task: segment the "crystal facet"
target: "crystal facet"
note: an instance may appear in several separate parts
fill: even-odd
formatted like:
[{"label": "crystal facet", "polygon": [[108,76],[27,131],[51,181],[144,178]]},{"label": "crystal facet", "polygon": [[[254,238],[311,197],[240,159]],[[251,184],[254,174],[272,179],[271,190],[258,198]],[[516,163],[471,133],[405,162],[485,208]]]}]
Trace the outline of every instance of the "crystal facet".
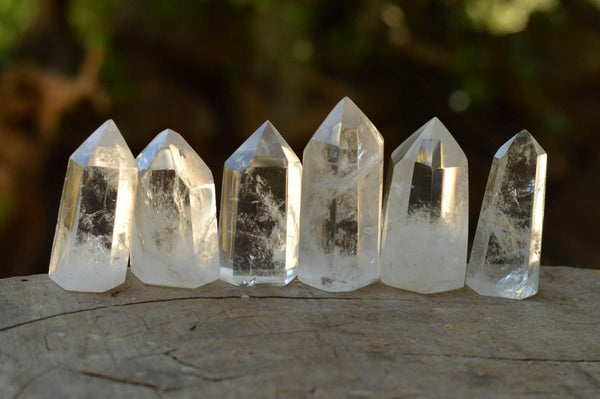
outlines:
[{"label": "crystal facet", "polygon": [[66,290],[97,292],[103,292],[124,283],[129,258],[130,230],[134,200],[134,192],[137,180],[136,164],[131,152],[113,121],[109,120],[97,129],[71,156],[69,160],[60,206],[49,270],[49,277]]},{"label": "crystal facet", "polygon": [[271,123],[267,121],[251,136],[242,145],[225,163],[221,201],[220,228],[221,278],[233,284],[250,286],[256,284],[284,285],[288,283],[296,276],[301,184],[302,167],[300,160]]},{"label": "crystal facet", "polygon": [[132,272],[144,283],[156,285],[189,288],[195,288],[213,281],[219,278],[218,243],[216,212],[215,187],[211,171],[193,149],[178,133],[168,129],[158,135],[143,151],[137,158],[139,180],[136,195],[132,232],[131,265]]},{"label": "crystal facet", "polygon": [[328,291],[349,291],[368,285],[379,278],[379,259],[382,193],[383,181],[383,138],[375,127],[352,101],[347,97],[338,103],[318,129],[304,150],[303,159],[302,206],[299,259],[299,279],[309,285]]},{"label": "crystal facet", "polygon": [[520,299],[526,298],[537,293],[538,287],[544,205],[547,155],[530,133],[524,130],[513,137],[500,148],[493,159],[480,214],[467,272],[467,285],[481,295]]},{"label": "crystal facet", "polygon": [[433,118],[405,141],[392,153],[390,169],[386,185],[384,205],[384,221],[381,257],[382,261],[381,278],[384,284],[421,293],[433,293],[457,289],[464,286],[466,267],[468,228],[468,169],[466,156],[446,128],[437,118]]}]

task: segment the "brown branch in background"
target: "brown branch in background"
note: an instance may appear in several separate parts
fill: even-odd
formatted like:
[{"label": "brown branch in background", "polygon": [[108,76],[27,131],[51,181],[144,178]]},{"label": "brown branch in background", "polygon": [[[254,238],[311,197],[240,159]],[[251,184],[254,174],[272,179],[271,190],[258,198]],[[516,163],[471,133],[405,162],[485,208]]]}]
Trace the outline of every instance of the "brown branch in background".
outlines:
[{"label": "brown branch in background", "polygon": [[82,63],[79,73],[74,79],[50,73],[42,73],[38,75],[38,83],[42,99],[37,118],[37,124],[40,134],[40,138],[47,142],[52,143],[56,138],[58,128],[61,120],[65,113],[72,109],[79,103],[85,100],[92,99],[98,88],[98,77],[104,61],[104,53],[101,51],[90,51],[86,55]]},{"label": "brown branch in background", "polygon": [[14,69],[0,76],[0,139],[3,143],[0,149],[0,211],[4,213],[0,232],[14,260],[6,262],[19,270],[0,270],[0,275],[27,274],[33,270],[42,245],[47,241],[46,222],[47,216],[42,203],[41,176],[45,168],[49,151],[58,140],[60,123],[64,116],[82,102],[93,98],[99,91],[99,74],[104,62],[104,54],[100,51],[91,51],[86,54],[76,77],[68,77],[30,65]]}]

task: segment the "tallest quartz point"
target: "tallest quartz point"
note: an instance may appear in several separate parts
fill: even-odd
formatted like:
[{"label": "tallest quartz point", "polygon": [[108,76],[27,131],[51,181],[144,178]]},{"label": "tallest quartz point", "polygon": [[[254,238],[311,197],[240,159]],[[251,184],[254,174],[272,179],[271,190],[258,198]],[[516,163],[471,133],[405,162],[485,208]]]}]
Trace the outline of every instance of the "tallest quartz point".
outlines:
[{"label": "tallest quartz point", "polygon": [[383,138],[375,127],[351,99],[345,97],[334,108],[315,133],[304,150],[303,165],[299,262],[298,275],[302,282],[327,291],[351,291],[378,280],[382,191],[383,181]]},{"label": "tallest quartz point", "polygon": [[99,127],[71,156],[68,163],[59,212],[49,270],[50,278],[66,290],[97,292],[103,292],[124,283],[129,255],[130,230],[137,173],[136,163],[131,152],[113,121],[109,120]]}]

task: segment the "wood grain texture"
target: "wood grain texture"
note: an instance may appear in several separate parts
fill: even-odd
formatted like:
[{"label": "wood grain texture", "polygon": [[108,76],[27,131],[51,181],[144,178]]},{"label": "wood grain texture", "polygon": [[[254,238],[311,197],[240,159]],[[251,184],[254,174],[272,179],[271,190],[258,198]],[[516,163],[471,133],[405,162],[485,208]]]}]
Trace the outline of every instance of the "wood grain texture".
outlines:
[{"label": "wood grain texture", "polygon": [[130,275],[123,286],[104,294],[70,293],[62,290],[44,275],[0,279],[0,398],[70,397],[75,398],[184,398],[207,397],[327,398],[334,397],[369,398],[462,398],[473,397],[498,398],[600,398],[600,271],[556,267],[542,268],[541,289],[537,296],[520,302],[479,296],[467,288],[449,293],[423,296],[376,284],[350,293],[326,293],[295,282],[284,288],[270,287],[238,288],[219,281],[193,291],[146,286]]}]

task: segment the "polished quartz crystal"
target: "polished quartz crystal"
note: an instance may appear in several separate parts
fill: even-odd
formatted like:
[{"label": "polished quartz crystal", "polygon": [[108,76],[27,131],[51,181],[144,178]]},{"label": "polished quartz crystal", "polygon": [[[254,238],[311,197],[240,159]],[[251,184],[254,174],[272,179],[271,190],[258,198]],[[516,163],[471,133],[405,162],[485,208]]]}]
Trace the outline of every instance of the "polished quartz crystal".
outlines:
[{"label": "polished quartz crystal", "polygon": [[144,283],[155,285],[190,288],[194,288],[211,282],[219,278],[217,223],[216,218],[215,187],[211,171],[198,155],[178,133],[168,129],[158,135],[143,151],[137,158],[139,180],[136,195],[132,232],[131,265],[132,272]]},{"label": "polished quartz crystal", "polygon": [[284,285],[288,283],[296,276],[301,185],[302,167],[299,159],[272,124],[267,121],[235,151],[225,163],[221,201],[220,228],[221,278],[233,284],[251,286],[255,284]]},{"label": "polished quartz crystal", "polygon": [[433,293],[457,289],[464,286],[466,267],[468,228],[468,168],[465,154],[445,127],[437,118],[433,118],[401,144],[392,154],[390,168],[386,185],[384,204],[384,225],[382,233],[381,270],[381,281],[388,285],[420,293]]},{"label": "polished quartz crystal", "polygon": [[137,174],[136,163],[127,145],[113,121],[109,120],[97,129],[70,157],[60,205],[49,270],[49,277],[65,290],[96,292],[102,292],[120,285],[125,279],[130,247],[130,231]]},{"label": "polished quartz crystal", "polygon": [[355,104],[347,97],[338,103],[315,133],[304,150],[303,159],[304,166],[299,261],[299,279],[306,284],[328,291],[349,291],[368,285],[379,278],[379,263],[381,208],[383,180],[383,138],[375,127]]},{"label": "polished quartz crystal", "polygon": [[500,148],[493,159],[480,214],[467,272],[467,285],[481,295],[520,299],[526,298],[537,293],[538,288],[545,190],[547,155],[530,133],[524,130],[513,137]]}]

